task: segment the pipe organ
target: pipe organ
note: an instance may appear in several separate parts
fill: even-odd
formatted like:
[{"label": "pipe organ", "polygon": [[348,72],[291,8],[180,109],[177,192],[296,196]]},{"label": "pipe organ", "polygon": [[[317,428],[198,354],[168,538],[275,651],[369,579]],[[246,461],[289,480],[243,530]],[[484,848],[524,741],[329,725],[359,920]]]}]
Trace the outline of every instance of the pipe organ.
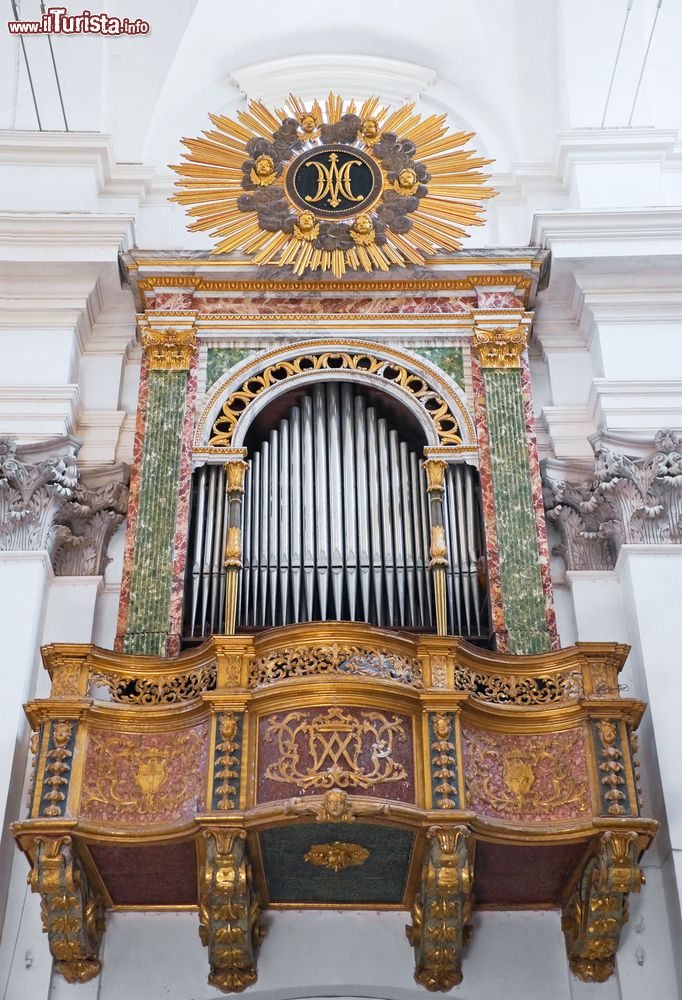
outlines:
[{"label": "pipe organ", "polygon": [[[430,528],[425,474],[421,464],[423,441],[418,442],[392,411],[351,382],[326,381],[317,383],[269,422],[264,412],[259,435],[249,450],[249,468],[242,508],[243,565],[238,608],[238,627],[261,628],[318,620],[362,621],[385,627],[431,630],[435,627],[433,587],[429,564]],[[223,466],[207,465],[195,471],[185,610],[185,636],[200,637],[223,631],[226,584],[225,552],[227,527]],[[451,557],[447,571],[449,632],[477,637],[487,634],[486,606],[478,574],[483,548],[476,469],[461,463],[447,467],[444,510],[445,528]]]}]

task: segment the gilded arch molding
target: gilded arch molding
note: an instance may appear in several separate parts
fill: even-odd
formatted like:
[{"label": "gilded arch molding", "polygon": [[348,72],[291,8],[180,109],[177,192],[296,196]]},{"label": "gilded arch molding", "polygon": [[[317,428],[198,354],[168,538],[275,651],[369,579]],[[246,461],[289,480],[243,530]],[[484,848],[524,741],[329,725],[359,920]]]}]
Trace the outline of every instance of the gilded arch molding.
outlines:
[{"label": "gilded arch molding", "polygon": [[342,379],[373,385],[402,402],[415,415],[423,430],[429,447],[469,453],[476,448],[475,428],[461,389],[434,366],[413,354],[370,342],[355,340],[317,340],[300,342],[259,355],[228,373],[210,388],[196,427],[194,446],[195,454],[221,454],[226,449],[242,448],[248,428],[256,415],[278,395],[307,380]]}]

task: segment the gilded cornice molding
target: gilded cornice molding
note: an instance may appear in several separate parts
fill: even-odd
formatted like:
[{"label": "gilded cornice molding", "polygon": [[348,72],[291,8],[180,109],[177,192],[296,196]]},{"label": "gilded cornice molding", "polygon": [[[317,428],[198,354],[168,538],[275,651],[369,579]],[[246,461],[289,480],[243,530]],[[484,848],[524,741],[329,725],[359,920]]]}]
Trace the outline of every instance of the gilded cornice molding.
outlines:
[{"label": "gilded cornice molding", "polygon": [[159,327],[153,326],[147,322],[141,320],[140,325],[141,345],[147,357],[149,369],[154,370],[176,371],[189,369],[196,344],[196,330],[194,326],[167,326]]},{"label": "gilded cornice molding", "polygon": [[[127,513],[129,490],[120,477],[90,487],[82,481],[76,458],[77,443],[65,438],[49,442],[55,454],[51,457],[29,461],[36,451],[35,444],[22,449],[13,438],[1,437],[0,442],[0,551],[33,551],[43,549],[48,550],[56,576],[81,576],[102,575],[107,563],[107,548],[112,535]],[[118,467],[117,471],[125,477],[128,469]]]},{"label": "gilded cornice molding", "polygon": [[631,458],[602,447],[595,452],[594,479],[580,483],[543,478],[544,502],[547,516],[557,527],[562,541],[555,551],[563,557],[569,570],[613,570],[620,547],[625,544],[649,544],[682,543],[682,434],[672,429],[663,429],[655,435],[655,451],[646,458]]},{"label": "gilded cornice molding", "polygon": [[476,355],[482,368],[507,369],[521,367],[521,358],[527,346],[527,328],[523,323],[517,326],[497,326],[490,329],[475,325],[472,343],[472,348]]}]

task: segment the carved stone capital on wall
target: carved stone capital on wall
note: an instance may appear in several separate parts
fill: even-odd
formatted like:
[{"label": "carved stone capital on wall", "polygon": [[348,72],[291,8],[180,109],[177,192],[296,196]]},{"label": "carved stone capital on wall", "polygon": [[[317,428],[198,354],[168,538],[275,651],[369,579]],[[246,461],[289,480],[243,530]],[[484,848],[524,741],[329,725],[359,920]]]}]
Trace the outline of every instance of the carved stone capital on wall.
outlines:
[{"label": "carved stone capital on wall", "polygon": [[140,326],[141,343],[146,354],[150,370],[185,370],[189,369],[196,344],[196,331],[193,325],[155,327],[142,320]]},{"label": "carved stone capital on wall", "polygon": [[543,476],[544,500],[547,517],[556,524],[561,536],[561,544],[555,551],[564,558],[568,570],[613,570],[621,546],[625,544],[649,544],[682,543],[682,434],[669,428],[656,433],[653,453],[644,458],[632,458],[601,447],[595,453],[594,480],[581,482],[562,482]]},{"label": "carved stone capital on wall", "polygon": [[490,328],[475,326],[472,347],[477,356],[482,368],[494,368],[498,369],[517,368],[521,367],[521,358],[527,346],[527,328],[523,323],[513,327],[503,326],[498,326]]},{"label": "carved stone capital on wall", "polygon": [[428,831],[428,843],[423,863],[421,881],[412,909],[412,925],[406,927],[407,936],[415,951],[415,980],[432,992],[447,992],[462,981],[462,949],[471,920],[473,907],[473,844],[470,832],[464,825],[433,827]]},{"label": "carved stone capital on wall", "polygon": [[584,982],[603,982],[613,974],[615,958],[622,928],[628,917],[628,893],[639,892],[645,877],[638,864],[640,851],[638,833],[630,830],[609,831],[602,834],[596,844],[594,852],[588,861],[576,886],[563,908],[562,925],[571,971]]},{"label": "carved stone capital on wall", "polygon": [[128,504],[127,467],[121,466],[92,470],[83,479],[77,465],[78,442],[70,438],[61,438],[38,445],[19,446],[13,438],[0,437],[0,550],[29,551],[48,550],[56,575],[102,575],[107,562],[107,548],[112,535],[125,516]]}]

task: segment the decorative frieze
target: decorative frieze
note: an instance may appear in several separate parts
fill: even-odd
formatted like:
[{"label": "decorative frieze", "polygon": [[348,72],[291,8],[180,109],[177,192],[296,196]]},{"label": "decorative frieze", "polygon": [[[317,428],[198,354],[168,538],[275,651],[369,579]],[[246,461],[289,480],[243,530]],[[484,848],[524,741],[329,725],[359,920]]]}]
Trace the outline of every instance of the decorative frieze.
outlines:
[{"label": "decorative frieze", "polygon": [[545,476],[543,480],[546,516],[554,522],[561,536],[561,544],[556,550],[564,559],[569,570],[613,570],[621,546],[625,544],[647,544],[682,543],[682,434],[670,429],[663,429],[655,435],[655,451],[646,458],[632,458],[601,447],[595,454],[594,479],[582,482],[558,481]]},{"label": "decorative frieze", "polygon": [[[13,438],[0,436],[0,550],[27,551],[48,550],[56,575],[81,576],[102,575],[107,563],[107,549],[111,537],[126,515],[128,504],[127,469],[120,467],[88,473],[87,482],[83,481],[77,463],[78,443],[69,438],[61,438],[39,445],[19,446]],[[99,482],[105,475],[116,476],[103,483]]]}]

